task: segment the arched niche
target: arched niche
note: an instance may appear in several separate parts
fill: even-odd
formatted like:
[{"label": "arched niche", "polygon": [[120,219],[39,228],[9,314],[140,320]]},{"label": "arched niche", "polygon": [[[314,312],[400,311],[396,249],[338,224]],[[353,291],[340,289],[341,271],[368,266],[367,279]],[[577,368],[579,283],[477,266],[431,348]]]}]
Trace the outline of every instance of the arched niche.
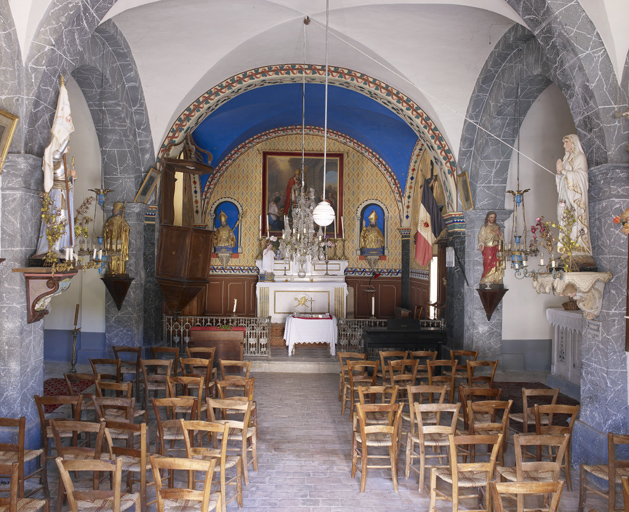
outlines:
[{"label": "arched niche", "polygon": [[242,253],[242,231],[240,228],[240,224],[243,218],[243,209],[241,203],[230,197],[223,197],[216,200],[210,207],[206,216],[206,223],[212,230],[216,230],[220,225],[219,217],[222,211],[227,215],[227,222],[229,226],[233,231],[237,242],[234,253]]},{"label": "arched niche", "polygon": [[360,248],[361,234],[366,222],[369,223],[368,217],[374,210],[378,217],[376,224],[384,236],[384,245],[382,255],[385,256],[389,254],[389,237],[388,230],[390,219],[388,209],[384,203],[376,199],[367,199],[358,206],[355,213],[356,231],[356,239],[357,255],[364,255]]}]

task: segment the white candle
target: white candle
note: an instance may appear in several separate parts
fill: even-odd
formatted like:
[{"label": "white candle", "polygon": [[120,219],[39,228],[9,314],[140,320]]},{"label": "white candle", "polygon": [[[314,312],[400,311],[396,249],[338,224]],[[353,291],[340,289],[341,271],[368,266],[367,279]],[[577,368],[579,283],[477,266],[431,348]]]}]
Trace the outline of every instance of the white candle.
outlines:
[{"label": "white candle", "polygon": [[65,257],[66,261],[69,260],[69,248],[66,248],[65,251]]},{"label": "white candle", "polygon": [[72,247],[70,249],[70,260],[74,259],[74,251]]},{"label": "white candle", "polygon": [[372,317],[375,316],[375,297],[372,297]]},{"label": "white candle", "polygon": [[237,312],[236,311],[237,303],[237,299],[234,299],[233,313]]},{"label": "white candle", "polygon": [[336,237],[337,232],[337,228],[336,215],[334,218],[334,236]]},{"label": "white candle", "polygon": [[259,219],[259,238],[261,238],[262,222],[262,217],[260,214]]},{"label": "white candle", "polygon": [[267,235],[269,235],[269,226],[268,215],[266,215],[266,227]]},{"label": "white candle", "polygon": [[98,251],[98,260],[101,261],[102,261],[102,249]]},{"label": "white candle", "polygon": [[341,216],[341,233],[343,237],[345,234],[344,225],[343,216]]},{"label": "white candle", "polygon": [[544,266],[544,261],[543,257],[540,258],[540,262],[539,264],[540,266]]},{"label": "white candle", "polygon": [[93,250],[93,257],[91,257],[95,260],[97,255],[97,251],[95,247]]}]

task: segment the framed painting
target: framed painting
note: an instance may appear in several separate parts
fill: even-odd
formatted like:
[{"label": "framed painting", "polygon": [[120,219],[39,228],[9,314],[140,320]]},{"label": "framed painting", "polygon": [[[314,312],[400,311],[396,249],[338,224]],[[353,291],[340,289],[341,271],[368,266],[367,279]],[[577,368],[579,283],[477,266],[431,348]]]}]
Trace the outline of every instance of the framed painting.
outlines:
[{"label": "framed painting", "polygon": [[[301,152],[263,152],[262,195],[262,211],[260,231],[261,236],[281,235],[284,225],[284,215],[290,216],[294,204],[292,191],[299,192],[301,181],[302,156]],[[329,226],[326,231],[329,236],[334,236],[334,227],[336,223],[336,236],[342,237],[342,227],[339,220],[343,213],[343,153],[328,153],[326,167],[326,188],[325,197],[330,203],[335,212],[337,221]],[[324,157],[323,153],[306,152],[304,156],[304,172],[305,190],[307,194],[310,189],[314,189],[315,199],[318,204],[323,198],[323,177]]]},{"label": "framed painting", "polygon": [[470,185],[468,176],[467,171],[457,175],[458,186],[460,193],[461,202],[463,211],[474,209]]},{"label": "framed painting", "polygon": [[19,118],[16,116],[4,110],[0,109],[0,174],[1,172],[7,155]]},{"label": "framed painting", "polygon": [[138,203],[142,203],[146,204],[153,192],[158,182],[161,173],[154,168],[151,168],[145,178],[138,192],[135,197],[133,202]]}]

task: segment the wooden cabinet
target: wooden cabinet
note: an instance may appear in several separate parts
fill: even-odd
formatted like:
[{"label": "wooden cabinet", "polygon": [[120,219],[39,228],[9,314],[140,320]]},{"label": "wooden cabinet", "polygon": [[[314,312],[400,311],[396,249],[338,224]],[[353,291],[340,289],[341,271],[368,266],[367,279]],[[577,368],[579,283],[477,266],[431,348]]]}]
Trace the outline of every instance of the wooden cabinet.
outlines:
[{"label": "wooden cabinet", "polygon": [[375,316],[379,318],[395,318],[395,308],[400,306],[401,302],[401,278],[391,277],[382,277],[371,280],[371,286],[376,292],[370,292],[370,276],[364,277],[352,277],[348,276],[346,279],[347,286],[354,289],[354,314],[355,318],[367,318],[371,316],[372,301],[372,297],[375,298]]}]

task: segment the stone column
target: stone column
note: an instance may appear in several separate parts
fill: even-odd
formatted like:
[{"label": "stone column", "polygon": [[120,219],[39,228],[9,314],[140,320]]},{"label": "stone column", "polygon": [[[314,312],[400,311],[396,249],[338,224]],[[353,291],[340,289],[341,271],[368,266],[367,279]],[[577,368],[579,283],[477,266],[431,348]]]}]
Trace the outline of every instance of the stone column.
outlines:
[{"label": "stone column", "polygon": [[[135,347],[143,345],[144,321],[144,286],[145,278],[144,255],[144,216],[147,205],[128,202],[125,211],[125,219],[130,227],[129,259],[126,266],[126,270],[130,277],[134,278],[120,311],[118,309],[108,292],[107,292],[105,313],[106,327],[105,339],[106,351],[111,352],[112,345],[122,345]],[[111,215],[113,201],[106,206],[108,211],[107,218]]]},{"label": "stone column", "polygon": [[401,307],[403,308],[410,309],[410,257],[411,259],[410,250],[411,245],[410,242],[410,229],[406,228],[400,228],[401,240]]},{"label": "stone column", "polygon": [[34,449],[41,446],[39,421],[33,395],[43,395],[44,355],[43,321],[28,324],[25,280],[22,274],[11,272],[12,268],[27,267],[30,256],[35,252],[39,233],[41,214],[41,203],[39,194],[43,187],[42,159],[28,154],[8,154],[0,178],[1,187],[0,220],[0,257],[7,259],[0,266],[0,417],[26,417],[26,447]]},{"label": "stone column", "polygon": [[161,345],[162,337],[162,300],[161,291],[155,275],[156,261],[157,234],[158,224],[144,223],[144,264],[145,272],[144,295],[144,345],[149,346],[154,344]]},{"label": "stone column", "polygon": [[612,271],[613,279],[605,286],[601,314],[590,324],[600,328],[600,338],[594,337],[588,329],[583,333],[582,346],[581,409],[579,419],[575,425],[572,443],[572,464],[577,465],[581,462],[592,464],[606,462],[607,450],[606,432],[626,433],[629,427],[628,387],[627,376],[627,354],[625,350],[625,326],[627,283],[628,245],[627,237],[621,231],[621,226],[613,223],[613,217],[623,212],[629,205],[629,164],[608,164],[589,169],[589,205],[590,229],[594,256],[599,271]]},{"label": "stone column", "polygon": [[[449,347],[456,350],[463,350],[464,344],[465,310],[464,306],[465,302],[465,291],[469,288],[466,284],[464,274],[467,270],[460,265],[465,265],[465,243],[466,239],[464,231],[453,232],[448,234],[448,246],[453,247],[458,258],[455,261],[455,267],[447,268],[446,316],[447,342]],[[474,284],[470,282],[470,287]]]},{"label": "stone column", "polygon": [[[464,305],[465,325],[463,343],[463,350],[479,350],[479,359],[496,360],[501,356],[502,329],[502,303],[497,307],[492,316],[491,321],[487,321],[486,314],[477,291],[482,276],[483,266],[482,254],[478,249],[478,234],[487,214],[491,210],[472,210],[464,212],[466,226],[465,239],[465,271],[470,286],[464,286]],[[494,210],[497,215],[496,221],[500,224],[504,234],[504,223],[511,214],[511,210]]]}]

